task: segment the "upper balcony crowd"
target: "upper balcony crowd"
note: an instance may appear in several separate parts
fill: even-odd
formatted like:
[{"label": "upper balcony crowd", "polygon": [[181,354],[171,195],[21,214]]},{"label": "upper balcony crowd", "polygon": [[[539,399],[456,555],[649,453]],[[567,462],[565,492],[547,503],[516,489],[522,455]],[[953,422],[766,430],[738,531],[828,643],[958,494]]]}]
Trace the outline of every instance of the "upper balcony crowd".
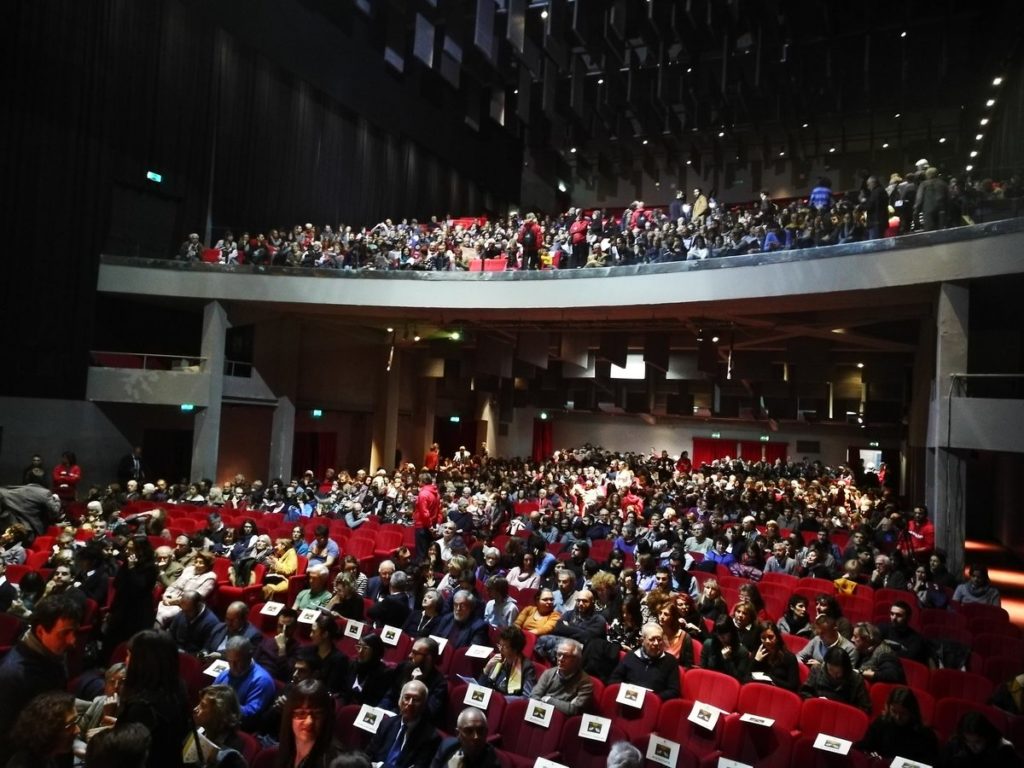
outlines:
[{"label": "upper balcony crowd", "polygon": [[827,177],[819,179],[807,198],[773,200],[762,190],[759,201],[729,206],[718,203],[714,193],[696,187],[689,195],[680,190],[668,207],[650,208],[636,200],[623,211],[572,209],[552,217],[515,213],[497,219],[434,217],[428,222],[386,219],[372,227],[298,225],[261,231],[225,232],[208,248],[195,232],[180,246],[176,259],[233,265],[250,264],[260,270],[270,266],[360,270],[465,270],[564,269],[676,262],[842,244],[956,226],[987,219],[995,208],[1015,212],[1024,190],[1017,175],[1003,182],[946,178],[923,160],[908,174],[892,173],[887,182],[865,173],[856,189],[836,193]]},{"label": "upper balcony crowd", "polygon": [[[434,445],[416,469],[305,472],[291,479],[173,482],[150,476],[141,448],[120,461],[118,483],[87,485],[70,451],[51,472],[34,456],[23,486],[1,490],[0,617],[0,739],[11,766],[57,765],[74,750],[88,766],[177,766],[193,721],[219,749],[208,765],[355,768],[463,765],[528,768],[541,753],[581,768],[603,768],[608,745],[578,737],[590,714],[608,719],[605,740],[645,746],[652,732],[679,746],[679,766],[722,757],[759,765],[772,754],[780,765],[807,765],[818,733],[853,741],[857,764],[888,765],[897,754],[932,766],[1021,765],[1009,735],[1020,747],[1020,676],[1024,645],[982,568],[971,567],[967,581],[947,569],[925,507],[905,505],[893,492],[886,468],[827,467],[817,462],[772,462],[680,455],[615,453],[590,445],[557,451],[542,461],[489,456],[484,447],[443,458]],[[735,732],[745,714],[771,718],[768,753],[760,755]],[[532,724],[526,708],[550,718],[546,725]]]}]

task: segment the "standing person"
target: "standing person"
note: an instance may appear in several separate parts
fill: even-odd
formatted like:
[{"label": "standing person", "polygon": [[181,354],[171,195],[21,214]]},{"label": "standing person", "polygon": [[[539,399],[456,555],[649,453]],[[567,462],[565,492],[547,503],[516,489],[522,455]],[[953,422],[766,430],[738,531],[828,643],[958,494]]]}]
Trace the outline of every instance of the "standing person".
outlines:
[{"label": "standing person", "polygon": [[526,214],[525,220],[520,228],[517,239],[523,250],[522,263],[522,269],[538,270],[540,268],[539,253],[543,238],[543,232],[537,221],[537,215],[531,212]]},{"label": "standing person", "polygon": [[432,530],[435,524],[440,522],[441,513],[439,492],[430,473],[425,472],[420,475],[420,488],[415,502],[413,519],[415,531],[416,549],[417,558],[422,561],[425,557],[432,540]]},{"label": "standing person", "polygon": [[116,728],[135,723],[146,726],[152,735],[152,745],[147,763],[148,768],[180,768],[182,764],[182,746],[191,729],[190,709],[184,684],[179,673],[178,650],[172,638],[162,631],[146,630],[132,637],[124,682],[122,686]]},{"label": "standing person", "polygon": [[53,489],[63,504],[75,501],[77,486],[82,476],[82,470],[77,464],[77,460],[74,452],[66,451],[61,455],[61,462],[52,470]]},{"label": "standing person", "polygon": [[590,223],[582,208],[577,210],[576,217],[569,229],[570,243],[572,248],[569,268],[578,268],[587,263],[589,252],[588,234]]},{"label": "standing person", "polygon": [[423,468],[425,471],[432,472],[436,471],[440,458],[440,453],[439,444],[435,442],[431,444],[431,447],[424,457]]},{"label": "standing person", "polygon": [[135,480],[140,486],[145,482],[146,474],[142,458],[143,450],[141,446],[135,445],[132,450],[121,459],[118,466],[118,479],[123,489],[127,487],[128,480]]},{"label": "standing person", "polygon": [[868,239],[876,239],[882,237],[888,226],[888,218],[889,214],[888,197],[876,176],[870,176],[867,180],[868,195],[865,205],[865,212],[868,228]]},{"label": "standing person", "polygon": [[915,198],[913,213],[915,222],[919,222],[923,230],[932,230],[941,229],[945,227],[947,209],[949,204],[949,188],[947,182],[938,175],[938,168],[930,167],[925,170],[925,179],[918,187]]},{"label": "standing person", "polygon": [[118,569],[113,583],[114,595],[105,630],[104,649],[108,654],[119,644],[130,639],[136,632],[153,627],[156,615],[152,597],[158,574],[152,543],[145,535],[136,535],[126,544],[124,559]]}]

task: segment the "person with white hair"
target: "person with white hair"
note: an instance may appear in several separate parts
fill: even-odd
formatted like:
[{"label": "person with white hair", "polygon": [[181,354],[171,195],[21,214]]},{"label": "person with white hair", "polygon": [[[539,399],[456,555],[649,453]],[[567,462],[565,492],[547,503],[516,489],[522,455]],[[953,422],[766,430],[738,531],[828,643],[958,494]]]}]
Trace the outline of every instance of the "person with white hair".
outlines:
[{"label": "person with white hair", "polygon": [[643,758],[642,754],[638,748],[626,741],[620,741],[613,744],[609,751],[606,764],[607,768],[641,768],[643,764]]}]

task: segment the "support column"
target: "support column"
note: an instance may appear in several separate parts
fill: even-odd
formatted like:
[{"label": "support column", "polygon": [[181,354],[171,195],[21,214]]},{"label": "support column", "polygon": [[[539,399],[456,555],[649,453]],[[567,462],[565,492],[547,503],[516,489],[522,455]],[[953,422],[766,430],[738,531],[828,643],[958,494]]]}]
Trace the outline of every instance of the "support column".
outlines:
[{"label": "support column", "polygon": [[948,568],[953,573],[961,572],[964,563],[966,475],[966,468],[956,450],[946,450],[951,388],[950,374],[967,372],[968,358],[969,288],[957,284],[945,283],[940,287],[936,315],[936,343],[934,389],[929,416],[929,421],[925,481],[927,503],[936,529],[936,547],[948,552]]},{"label": "support column", "polygon": [[497,427],[499,415],[496,404],[493,400],[491,393],[483,392],[478,392],[476,414],[476,444],[470,448],[475,455],[478,451],[482,443],[486,443],[489,456],[501,455],[497,444]]},{"label": "support column", "polygon": [[294,449],[295,417],[295,404],[289,397],[280,397],[273,413],[270,449],[269,474],[271,478],[283,478],[286,482],[290,476]]},{"label": "support column", "polygon": [[396,347],[391,358],[390,371],[387,366],[388,350],[384,350],[383,360],[380,364],[374,418],[373,435],[370,460],[371,473],[382,467],[390,472],[393,468],[397,441],[399,394],[402,354]]},{"label": "support column", "polygon": [[414,390],[416,394],[414,400],[414,413],[413,450],[418,451],[418,455],[409,456],[408,460],[415,464],[418,468],[422,466],[422,461],[434,440],[434,434],[436,411],[436,399],[437,379],[425,377],[420,377],[414,381]]},{"label": "support column", "polygon": [[207,406],[198,410],[194,416],[191,477],[195,479],[206,478],[216,480],[219,449],[224,378],[226,332],[229,327],[226,312],[220,302],[211,302],[204,307],[204,312],[201,351],[209,384]]}]

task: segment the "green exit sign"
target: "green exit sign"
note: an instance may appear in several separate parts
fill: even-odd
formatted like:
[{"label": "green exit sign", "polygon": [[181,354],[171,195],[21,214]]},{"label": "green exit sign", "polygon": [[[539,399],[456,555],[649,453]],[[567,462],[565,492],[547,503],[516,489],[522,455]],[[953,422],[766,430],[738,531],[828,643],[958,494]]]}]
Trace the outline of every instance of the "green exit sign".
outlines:
[{"label": "green exit sign", "polygon": [[879,442],[877,441],[873,441],[869,442],[869,447],[874,448],[878,448],[879,446]]},{"label": "green exit sign", "polygon": [[711,438],[715,439],[719,439],[721,437],[721,433],[719,432],[712,432],[711,434]]},{"label": "green exit sign", "polygon": [[152,171],[146,171],[146,179],[156,183],[162,183],[162,174]]},{"label": "green exit sign", "polygon": [[761,435],[760,438],[759,438],[761,442],[769,442],[771,436],[767,435]]}]

